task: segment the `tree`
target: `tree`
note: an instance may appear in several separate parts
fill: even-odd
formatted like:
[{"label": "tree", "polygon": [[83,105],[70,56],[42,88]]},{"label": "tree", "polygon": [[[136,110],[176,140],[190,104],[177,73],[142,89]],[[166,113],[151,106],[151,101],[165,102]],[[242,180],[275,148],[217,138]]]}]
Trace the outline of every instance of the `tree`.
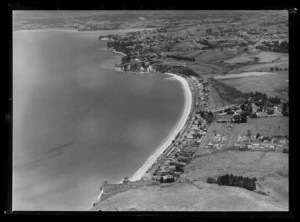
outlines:
[{"label": "tree", "polygon": [[212,29],[210,28],[205,31],[209,34],[212,33]]},{"label": "tree", "polygon": [[245,104],[242,104],[240,107],[243,112],[245,109]]},{"label": "tree", "polygon": [[160,177],[160,183],[164,183],[164,181],[163,177]]},{"label": "tree", "polygon": [[274,110],[272,109],[268,109],[267,112],[267,114],[272,115],[274,114]]},{"label": "tree", "polygon": [[275,67],[275,71],[279,71],[279,68],[277,67]]},{"label": "tree", "polygon": [[208,183],[212,183],[210,184],[215,183],[216,183],[216,180],[212,178],[208,178],[206,182]]},{"label": "tree", "polygon": [[257,116],[256,112],[254,113],[253,113],[249,116],[252,118],[257,118]]},{"label": "tree", "polygon": [[271,66],[270,71],[273,72],[274,70],[273,66],[272,68]]},{"label": "tree", "polygon": [[177,172],[179,172],[183,173],[184,172],[183,167],[177,164],[175,166]]},{"label": "tree", "polygon": [[122,64],[129,62],[130,62],[130,57],[128,56],[124,56],[121,58]]},{"label": "tree", "polygon": [[241,120],[241,116],[239,115],[234,115],[233,118],[233,122],[239,123]]},{"label": "tree", "polygon": [[247,123],[247,114],[244,112],[242,112],[241,115],[241,123]]}]

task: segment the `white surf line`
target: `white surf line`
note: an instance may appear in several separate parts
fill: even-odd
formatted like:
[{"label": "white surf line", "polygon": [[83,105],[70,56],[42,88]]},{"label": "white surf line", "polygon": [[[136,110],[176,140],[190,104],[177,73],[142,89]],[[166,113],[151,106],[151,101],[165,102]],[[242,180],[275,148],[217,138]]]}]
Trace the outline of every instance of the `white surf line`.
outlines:
[{"label": "white surf line", "polygon": [[103,193],[103,189],[101,189],[101,191],[97,199],[98,203],[99,202],[101,197]]},{"label": "white surf line", "polygon": [[127,56],[127,55],[121,52],[119,52],[113,49],[113,52],[116,53],[121,54],[125,56]]},{"label": "white surf line", "polygon": [[192,94],[188,84],[187,80],[180,76],[170,73],[164,73],[171,75],[175,78],[180,81],[182,85],[184,90],[185,102],[185,106],[183,111],[179,120],[171,131],[167,138],[166,138],[158,148],[146,161],[142,166],[141,168],[137,170],[134,174],[129,180],[132,181],[140,180],[143,176],[151,167],[158,159],[163,153],[172,143],[178,133],[182,130],[186,123],[192,107]]}]

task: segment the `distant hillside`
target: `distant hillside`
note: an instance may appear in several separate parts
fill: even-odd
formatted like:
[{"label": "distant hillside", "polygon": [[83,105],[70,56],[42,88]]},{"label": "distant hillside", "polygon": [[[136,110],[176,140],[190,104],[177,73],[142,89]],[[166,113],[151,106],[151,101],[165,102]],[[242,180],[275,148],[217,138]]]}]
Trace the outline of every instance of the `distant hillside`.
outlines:
[{"label": "distant hillside", "polygon": [[227,22],[242,26],[247,23],[258,27],[261,25],[265,27],[269,25],[265,23],[272,17],[272,18],[276,15],[276,22],[281,23],[287,21],[288,11],[282,11],[282,13],[271,11],[211,11],[170,11],[162,10],[145,11],[139,10],[135,11],[123,10],[117,11],[50,11],[21,11],[15,12],[13,17],[15,29],[25,29],[23,26],[25,25],[26,29],[31,29],[33,25],[37,25],[42,26],[39,28],[60,28],[68,26],[68,27],[77,28],[80,26],[87,29],[90,25],[95,26],[104,21],[109,21],[110,25],[116,23],[120,23],[119,26],[114,26],[110,29],[122,28],[121,24],[128,26],[134,25],[149,24],[156,26],[160,26],[163,21],[173,22],[175,21],[180,23],[188,20],[191,21],[196,21],[200,23],[209,23],[207,24],[215,23],[217,24]]}]

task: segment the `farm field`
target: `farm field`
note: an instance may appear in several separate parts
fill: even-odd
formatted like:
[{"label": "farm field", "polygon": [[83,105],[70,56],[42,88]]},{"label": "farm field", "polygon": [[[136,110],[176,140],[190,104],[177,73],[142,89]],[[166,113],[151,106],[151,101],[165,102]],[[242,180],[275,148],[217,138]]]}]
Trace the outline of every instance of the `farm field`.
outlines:
[{"label": "farm field", "polygon": [[270,69],[278,67],[278,69],[281,69],[281,71],[276,71],[276,73],[288,73],[288,68],[289,66],[288,61],[277,61],[270,63],[266,63],[250,65],[245,65],[245,66],[228,71],[228,74],[236,74],[244,72],[270,72]]},{"label": "farm field", "polygon": [[189,165],[185,167],[184,172],[179,179],[182,181],[188,180],[194,183],[199,182],[205,182],[209,178],[216,178],[219,176],[227,174],[232,174],[236,176],[251,177],[249,178],[257,177],[256,189],[268,194],[259,196],[269,197],[278,202],[283,204],[288,207],[288,163],[289,161],[288,154],[271,152],[243,151],[223,150],[225,151],[215,151],[209,154],[198,155]]},{"label": "farm field", "polygon": [[[251,177],[257,177],[256,189],[262,191],[275,200],[288,206],[288,168],[289,156],[281,151],[253,150],[248,151],[231,148],[235,144],[239,137],[247,135],[248,129],[253,134],[259,133],[264,136],[283,135],[289,135],[288,121],[289,117],[268,117],[270,118],[248,119],[247,123],[238,124],[232,123],[221,123],[213,122],[210,126],[198,149],[195,154],[191,163],[184,168],[184,172],[180,177],[181,181],[205,182],[208,177],[213,178],[227,174],[232,174],[236,176]],[[213,144],[219,144],[224,148],[204,148],[209,142]],[[228,127],[230,125],[233,127]]]},{"label": "farm field", "polygon": [[254,61],[255,57],[256,58],[258,59],[258,63],[269,63],[277,61],[288,61],[288,54],[284,53],[266,52],[260,52],[260,53],[252,55],[245,54],[235,57],[231,59],[225,60],[223,62],[231,64],[240,63],[244,63]]},{"label": "farm field", "polygon": [[[284,100],[288,100],[288,96],[289,78],[288,74],[282,73],[273,73],[269,74],[256,76],[249,76],[246,78],[238,78],[224,79],[231,76],[227,75],[223,77],[222,82],[229,86],[234,87],[238,90],[239,90],[243,92],[254,92],[256,91],[261,92],[273,97],[276,96]],[[246,75],[240,74],[244,76]],[[235,77],[237,77],[236,74]]]},{"label": "farm field", "polygon": [[270,72],[243,72],[245,73],[237,74],[232,74],[222,75],[218,75],[213,78],[218,79],[227,79],[240,78],[252,76],[259,76],[261,75],[274,74]]}]

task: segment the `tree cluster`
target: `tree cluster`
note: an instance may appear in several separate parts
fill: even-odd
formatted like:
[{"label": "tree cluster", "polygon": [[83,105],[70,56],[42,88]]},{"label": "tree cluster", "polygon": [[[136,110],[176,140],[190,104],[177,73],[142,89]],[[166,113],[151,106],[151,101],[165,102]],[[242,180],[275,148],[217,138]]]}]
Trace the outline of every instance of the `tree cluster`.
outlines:
[{"label": "tree cluster", "polygon": [[273,72],[274,70],[277,71],[284,71],[282,70],[286,71],[289,69],[285,68],[283,69],[281,68],[275,67],[274,69],[274,67],[270,67],[270,71]]},{"label": "tree cluster", "polygon": [[217,180],[217,184],[220,185],[232,186],[241,187],[252,191],[256,189],[256,185],[255,181],[257,180],[255,177],[251,179],[251,178],[239,176],[233,176],[231,173],[230,175],[226,174],[227,175],[219,176]]},{"label": "tree cluster", "polygon": [[110,41],[107,43],[107,47],[110,48],[112,48],[116,50],[117,51],[122,52],[126,54],[129,54],[130,53],[130,49],[126,47],[131,46],[132,46],[137,43],[130,41]]},{"label": "tree cluster", "polygon": [[172,73],[175,73],[180,74],[184,76],[193,76],[198,77],[198,74],[193,70],[187,67],[179,66],[181,67],[177,66],[173,66],[172,68],[171,66],[169,71]]},{"label": "tree cluster", "polygon": [[233,116],[233,122],[238,123],[247,123],[247,113],[246,112],[242,112],[241,114]]},{"label": "tree cluster", "polygon": [[280,104],[281,101],[280,98],[276,97],[270,97],[269,96],[268,101],[275,104]]},{"label": "tree cluster", "polygon": [[256,105],[256,101],[257,102],[261,100],[263,103],[264,104],[268,99],[267,94],[265,93],[263,93],[255,91],[255,93],[251,92],[250,95],[250,97],[254,98],[253,99],[253,101]]},{"label": "tree cluster", "polygon": [[195,61],[195,58],[185,57],[177,55],[166,55],[167,58],[173,58],[179,60],[194,61]]},{"label": "tree cluster", "polygon": [[210,28],[209,27],[206,31],[206,33],[211,34],[212,33],[212,29]]},{"label": "tree cluster", "polygon": [[121,59],[122,64],[130,62],[130,56],[123,56]]},{"label": "tree cluster", "polygon": [[184,171],[183,166],[179,165],[180,164],[175,164],[176,170],[178,172],[179,172],[183,173]]},{"label": "tree cluster", "polygon": [[268,97],[266,93],[263,93],[255,91],[255,93],[251,92],[250,94],[251,100],[256,106],[264,106],[268,105],[269,106],[273,106],[273,104],[280,104],[281,102],[280,98],[276,97],[278,96],[272,97]]},{"label": "tree cluster", "polygon": [[203,119],[204,119],[209,123],[211,123],[213,121],[214,115],[211,111],[207,112],[209,111],[205,111],[199,110],[201,111],[196,112],[196,114],[200,114]]},{"label": "tree cluster", "polygon": [[289,116],[289,102],[285,102],[287,103],[283,103],[282,111],[282,115],[285,116]]},{"label": "tree cluster", "polygon": [[164,179],[163,177],[160,177],[160,183],[170,183],[175,182],[175,179],[173,178],[168,178]]}]

